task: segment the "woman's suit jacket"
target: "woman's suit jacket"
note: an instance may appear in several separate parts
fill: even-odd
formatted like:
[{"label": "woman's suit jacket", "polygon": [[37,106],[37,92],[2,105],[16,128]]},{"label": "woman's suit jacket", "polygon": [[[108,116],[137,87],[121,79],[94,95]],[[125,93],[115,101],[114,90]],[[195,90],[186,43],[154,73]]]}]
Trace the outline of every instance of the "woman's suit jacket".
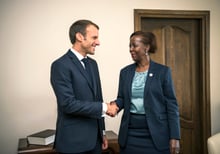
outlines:
[{"label": "woman's suit jacket", "polygon": [[[166,66],[150,61],[150,65],[144,91],[144,105],[146,116],[146,122],[148,123],[149,129],[152,139],[155,144],[157,148],[161,150],[169,148],[169,139],[180,139],[180,130],[179,115],[178,106],[173,86],[170,69]],[[130,113],[131,93],[132,81],[135,73],[136,63],[129,65],[121,70],[120,74],[118,94],[116,102],[120,110],[125,109],[122,117],[121,122],[119,133],[119,143],[121,147],[125,147],[126,145],[128,130],[128,128]]]},{"label": "woman's suit jacket", "polygon": [[92,72],[93,84],[92,84],[81,63],[72,51],[69,50],[65,55],[53,62],[51,69],[51,83],[55,93],[57,100],[57,109],[58,111],[56,128],[55,147],[58,152],[67,153],[77,153],[90,150],[94,148],[96,143],[97,137],[99,134],[102,138],[102,131],[104,128],[104,120],[105,119],[101,118],[102,112],[102,93],[100,80],[98,68],[97,63],[92,59],[88,57],[90,64]]}]

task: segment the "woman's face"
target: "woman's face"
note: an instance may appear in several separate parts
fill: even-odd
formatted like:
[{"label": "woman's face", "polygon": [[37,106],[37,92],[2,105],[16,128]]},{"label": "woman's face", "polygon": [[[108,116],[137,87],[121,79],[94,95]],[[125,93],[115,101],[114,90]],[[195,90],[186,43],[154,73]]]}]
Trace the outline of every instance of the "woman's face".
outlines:
[{"label": "woman's face", "polygon": [[142,39],[142,37],[140,36],[134,36],[130,38],[130,45],[129,43],[130,53],[132,58],[135,62],[139,62],[140,61],[144,58],[146,58],[146,53],[147,53],[149,49],[149,45],[147,45],[143,44]]}]

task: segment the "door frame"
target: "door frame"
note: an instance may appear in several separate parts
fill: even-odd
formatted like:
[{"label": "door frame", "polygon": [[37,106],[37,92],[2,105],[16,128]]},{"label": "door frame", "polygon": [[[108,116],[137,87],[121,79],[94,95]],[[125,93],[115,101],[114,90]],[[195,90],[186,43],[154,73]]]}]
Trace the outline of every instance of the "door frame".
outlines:
[{"label": "door frame", "polygon": [[178,10],[162,10],[142,9],[134,9],[134,31],[141,30],[141,26],[142,18],[148,18],[155,19],[160,18],[164,19],[168,18],[175,19],[194,19],[199,20],[200,25],[200,35],[201,37],[199,41],[200,43],[200,55],[199,59],[200,63],[200,70],[199,70],[202,75],[201,79],[202,80],[198,82],[203,86],[200,87],[202,87],[199,92],[201,101],[200,111],[203,113],[201,113],[202,135],[202,141],[204,154],[207,153],[207,140],[211,135],[211,126],[210,105],[210,52],[210,48],[209,44],[210,40],[210,11]]}]

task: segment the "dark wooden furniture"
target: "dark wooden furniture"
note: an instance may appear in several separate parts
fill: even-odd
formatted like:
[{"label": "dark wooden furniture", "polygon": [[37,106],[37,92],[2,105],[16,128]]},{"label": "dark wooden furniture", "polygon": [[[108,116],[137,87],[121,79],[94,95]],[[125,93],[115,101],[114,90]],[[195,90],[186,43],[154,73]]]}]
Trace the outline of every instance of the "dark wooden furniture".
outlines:
[{"label": "dark wooden furniture", "polygon": [[[48,145],[44,146],[40,145],[34,145],[28,144],[27,139],[28,138],[21,138],[20,140],[19,138],[18,149],[18,154],[57,154],[57,153],[53,148],[53,144]],[[107,135],[109,145],[108,149],[103,151],[102,154],[119,154],[119,151],[118,138],[117,134],[112,131],[106,131],[106,137]]]}]

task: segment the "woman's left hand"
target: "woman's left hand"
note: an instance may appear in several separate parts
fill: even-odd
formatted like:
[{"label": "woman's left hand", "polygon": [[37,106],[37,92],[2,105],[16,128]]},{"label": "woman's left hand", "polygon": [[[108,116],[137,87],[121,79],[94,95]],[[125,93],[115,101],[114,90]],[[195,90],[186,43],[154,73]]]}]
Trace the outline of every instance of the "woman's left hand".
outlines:
[{"label": "woman's left hand", "polygon": [[180,146],[179,141],[180,140],[172,139],[170,141],[170,154],[179,154],[180,150]]},{"label": "woman's left hand", "polygon": [[103,141],[102,146],[102,150],[106,150],[108,147],[108,141],[106,136],[104,134],[103,137]]}]

